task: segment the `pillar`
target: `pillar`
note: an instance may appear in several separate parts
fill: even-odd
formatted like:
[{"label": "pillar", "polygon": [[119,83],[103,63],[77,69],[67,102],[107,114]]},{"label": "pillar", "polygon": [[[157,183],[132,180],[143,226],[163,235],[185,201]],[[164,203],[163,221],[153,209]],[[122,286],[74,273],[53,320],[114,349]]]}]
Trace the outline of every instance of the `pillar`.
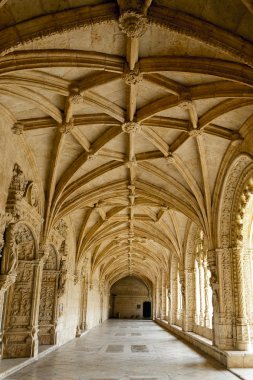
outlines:
[{"label": "pillar", "polygon": [[185,269],[184,272],[184,276],[185,288],[184,292],[183,315],[183,326],[182,326],[184,331],[193,331],[194,317],[195,293],[194,295],[195,288],[194,277],[194,269],[190,268],[191,269]]},{"label": "pillar", "polygon": [[236,348],[241,351],[250,349],[250,338],[248,322],[246,306],[246,301],[244,283],[244,264],[243,266],[244,255],[242,247],[234,247],[233,250],[233,255],[235,260],[236,276],[236,282],[235,284],[237,288],[237,302],[236,325]]},{"label": "pillar", "polygon": [[199,318],[199,324],[200,326],[204,326],[204,305],[203,303],[204,295],[203,282],[204,284],[203,271],[203,262],[202,258],[199,258],[198,261],[199,279],[199,283],[200,301]]},{"label": "pillar", "polygon": [[210,323],[209,310],[210,307],[209,302],[208,292],[209,288],[208,274],[207,259],[205,256],[203,260],[204,276],[204,297],[205,301],[204,320],[204,326],[208,328],[210,327]]}]

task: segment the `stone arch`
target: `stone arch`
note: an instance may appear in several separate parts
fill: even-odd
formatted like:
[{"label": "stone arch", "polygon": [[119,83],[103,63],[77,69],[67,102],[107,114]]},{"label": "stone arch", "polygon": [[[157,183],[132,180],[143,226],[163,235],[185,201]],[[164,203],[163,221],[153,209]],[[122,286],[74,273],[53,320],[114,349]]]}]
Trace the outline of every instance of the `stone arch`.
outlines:
[{"label": "stone arch", "polygon": [[235,304],[235,308],[237,319],[241,319],[241,325],[245,324],[245,340],[249,341],[249,344],[253,342],[253,322],[252,317],[253,307],[252,296],[253,292],[252,275],[252,251],[250,248],[249,243],[251,227],[253,210],[253,164],[248,166],[241,176],[235,192],[232,210],[233,219],[232,220],[230,233],[231,245],[233,248],[233,269]]},{"label": "stone arch", "polygon": [[55,247],[50,243],[48,256],[44,264],[43,270],[40,296],[39,319],[39,345],[50,345],[55,344],[57,339],[56,334],[57,315],[58,303],[57,291],[58,289],[58,282],[60,263],[60,258],[58,253]]},{"label": "stone arch", "polygon": [[242,225],[240,204],[246,183],[253,171],[253,166],[251,157],[245,154],[240,154],[232,163],[228,169],[220,195],[220,201],[218,209],[218,220],[216,232],[216,240],[219,248],[216,251],[219,270],[219,312],[223,317],[226,322],[224,326],[220,326],[219,343],[220,347],[233,347],[235,344],[237,349],[241,350],[248,349],[249,343],[249,335],[245,305],[245,294],[243,286],[244,277],[243,260],[243,252],[240,244],[242,231],[237,229],[240,224]]},{"label": "stone arch", "polygon": [[231,206],[233,203],[236,188],[240,180],[241,175],[252,162],[251,157],[245,154],[241,154],[234,160],[228,169],[226,176],[224,180],[222,189],[220,195],[220,200],[218,208],[218,220],[217,227],[214,232],[216,238],[218,248],[228,248],[230,245],[230,228],[233,216],[231,212]]}]

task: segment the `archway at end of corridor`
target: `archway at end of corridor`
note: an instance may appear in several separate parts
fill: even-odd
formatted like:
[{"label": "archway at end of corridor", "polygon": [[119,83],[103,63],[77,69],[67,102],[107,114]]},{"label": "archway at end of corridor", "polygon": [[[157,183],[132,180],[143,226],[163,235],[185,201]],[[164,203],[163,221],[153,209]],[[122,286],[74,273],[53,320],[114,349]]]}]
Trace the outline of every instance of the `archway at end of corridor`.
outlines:
[{"label": "archway at end of corridor", "polygon": [[135,319],[151,319],[152,315],[152,290],[150,285],[145,283],[141,280],[133,276],[128,276],[119,280],[114,284],[112,286],[110,292],[110,318]]}]

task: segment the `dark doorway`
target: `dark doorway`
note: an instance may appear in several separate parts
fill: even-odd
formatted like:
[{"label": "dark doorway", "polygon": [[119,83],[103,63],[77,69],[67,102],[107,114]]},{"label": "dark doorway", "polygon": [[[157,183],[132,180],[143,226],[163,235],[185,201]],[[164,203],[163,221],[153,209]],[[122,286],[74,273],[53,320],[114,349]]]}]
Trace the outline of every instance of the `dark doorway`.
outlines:
[{"label": "dark doorway", "polygon": [[151,318],[151,303],[150,301],[147,301],[143,302],[143,318]]}]

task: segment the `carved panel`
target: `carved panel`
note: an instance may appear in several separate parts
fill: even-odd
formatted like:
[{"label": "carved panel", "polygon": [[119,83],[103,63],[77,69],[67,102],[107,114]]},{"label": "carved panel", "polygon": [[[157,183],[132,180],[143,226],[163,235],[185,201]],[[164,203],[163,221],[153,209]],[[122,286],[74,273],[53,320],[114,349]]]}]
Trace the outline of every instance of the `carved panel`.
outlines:
[{"label": "carved panel", "polygon": [[44,265],[42,279],[40,299],[39,316],[39,343],[42,345],[55,343],[55,331],[54,327],[55,323],[57,302],[57,283],[58,279],[57,262],[57,256],[56,252],[50,244],[49,250],[49,254],[47,259]]},{"label": "carved panel", "polygon": [[20,260],[31,260],[35,259],[35,246],[33,236],[30,230],[27,226],[23,225],[20,225],[16,234],[16,242],[17,246],[18,258]]},{"label": "carved panel", "polygon": [[35,245],[32,233],[26,225],[18,225],[15,234],[15,241],[18,260],[18,263],[16,271],[16,283],[9,289],[6,301],[6,307],[4,327],[4,334],[3,357],[19,357],[30,356],[33,349],[35,335],[31,332],[31,327],[33,324],[33,317],[32,313],[36,290],[34,285],[35,281],[35,266],[34,262],[35,254]]}]

